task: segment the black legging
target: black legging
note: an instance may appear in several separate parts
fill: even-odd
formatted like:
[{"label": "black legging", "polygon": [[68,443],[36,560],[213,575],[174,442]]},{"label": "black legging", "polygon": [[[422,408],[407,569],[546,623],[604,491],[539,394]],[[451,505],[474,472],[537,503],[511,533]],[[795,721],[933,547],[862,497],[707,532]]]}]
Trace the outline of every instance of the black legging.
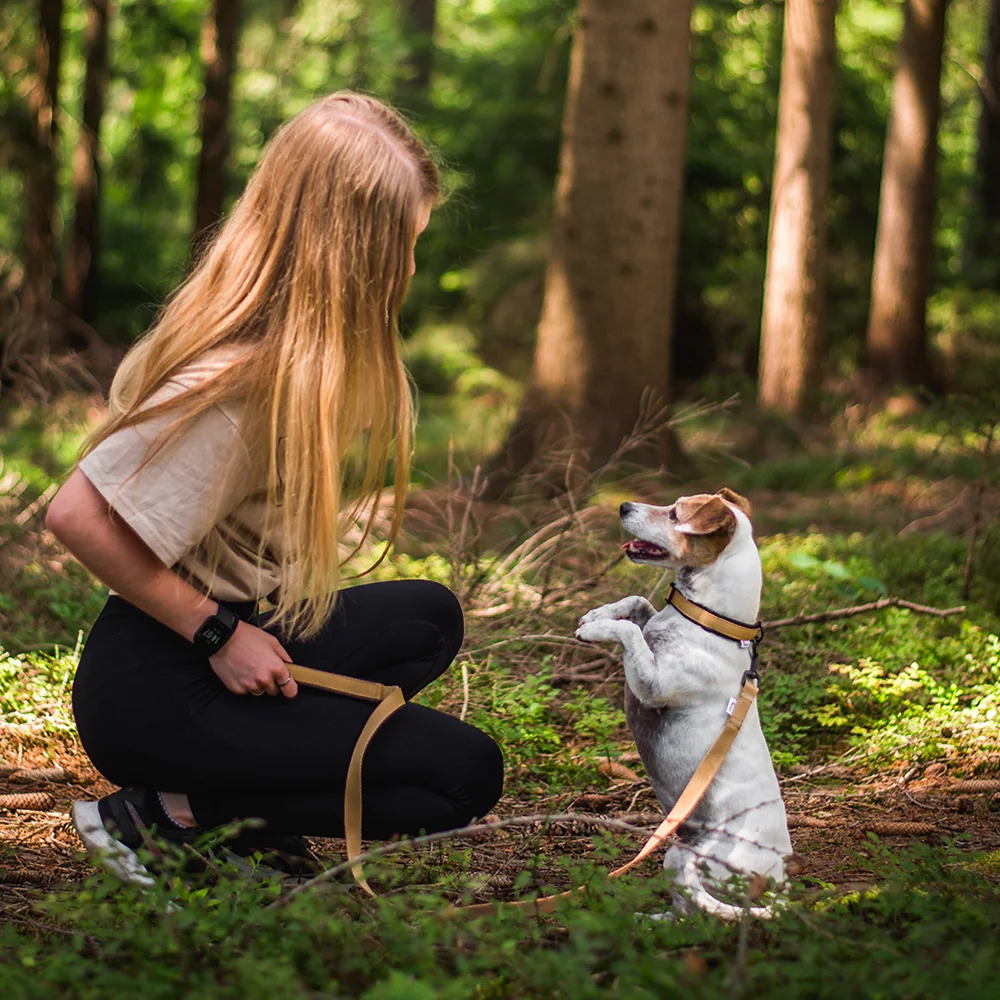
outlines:
[{"label": "black legging", "polygon": [[[190,643],[120,597],[112,596],[96,621],[80,659],[73,690],[74,713],[83,746],[97,769],[113,783],[188,794],[195,820],[204,828],[250,817],[262,818],[274,832],[327,836],[343,836],[343,795],[349,756],[374,704],[301,686],[296,698],[238,695],[229,692]],[[501,796],[503,780],[502,756],[495,742],[481,731],[441,712],[409,702],[383,725],[366,751],[363,767],[363,834],[373,839],[453,828],[486,814]],[[368,584],[342,591],[333,616],[319,636],[311,640],[282,642],[295,663],[400,686],[408,698],[440,676],[456,655],[463,638],[462,608],[445,587],[424,580]],[[253,605],[228,605],[244,619],[256,619]]]}]

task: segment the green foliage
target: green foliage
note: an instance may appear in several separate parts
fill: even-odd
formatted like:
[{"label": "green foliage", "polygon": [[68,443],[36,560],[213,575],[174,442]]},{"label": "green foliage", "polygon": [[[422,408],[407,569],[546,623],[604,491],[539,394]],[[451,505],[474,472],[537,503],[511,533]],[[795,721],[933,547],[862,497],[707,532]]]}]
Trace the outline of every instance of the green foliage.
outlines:
[{"label": "green foliage", "polygon": [[0,723],[9,727],[20,727],[35,734],[42,733],[76,734],[70,702],[70,694],[79,654],[79,645],[72,651],[61,651],[57,645],[52,656],[36,652],[13,657],[0,646]]},{"label": "green foliage", "polygon": [[[512,912],[474,921],[443,918],[440,891],[416,886],[367,905],[338,886],[302,894],[284,908],[268,909],[276,888],[237,879],[225,870],[214,886],[193,888],[164,878],[147,894],[123,890],[98,877],[47,900],[40,915],[57,930],[38,939],[10,924],[0,929],[0,987],[10,1000],[91,997],[289,998],[327,996],[388,1000],[399,998],[521,998],[583,1000],[608,996],[731,998],[736,980],[753,997],[805,998],[946,996],[960,998],[989,996],[1000,955],[1000,899],[974,859],[949,850],[888,852],[874,842],[867,844],[868,861],[886,876],[879,889],[840,897],[830,893],[785,908],[769,923],[751,922],[744,950],[740,945],[741,929],[699,916],[679,922],[636,920],[635,912],[656,912],[662,905],[661,879],[625,879],[611,887],[585,870],[565,870],[566,883],[590,885],[584,904],[568,903],[555,918],[526,920]],[[455,861],[452,851],[438,859],[445,864]]]}]

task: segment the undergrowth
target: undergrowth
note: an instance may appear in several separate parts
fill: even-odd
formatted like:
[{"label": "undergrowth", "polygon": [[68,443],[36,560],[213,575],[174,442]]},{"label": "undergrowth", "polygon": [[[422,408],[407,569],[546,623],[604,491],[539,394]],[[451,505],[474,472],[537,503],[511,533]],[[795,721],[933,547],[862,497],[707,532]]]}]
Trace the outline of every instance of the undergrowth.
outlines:
[{"label": "undergrowth", "polygon": [[[974,860],[955,851],[922,849],[882,853],[885,877],[877,889],[849,894],[799,889],[800,898],[768,921],[733,927],[699,915],[677,923],[636,918],[636,913],[655,911],[661,902],[652,879],[630,879],[611,885],[593,877],[586,896],[561,910],[557,920],[526,919],[511,912],[479,919],[444,916],[445,902],[435,890],[402,891],[376,902],[362,902],[338,888],[301,894],[283,908],[270,908],[277,890],[224,874],[213,887],[193,889],[163,880],[141,896],[96,876],[37,905],[39,915],[53,922],[51,936],[36,939],[14,926],[0,927],[0,988],[8,999],[124,996],[205,998],[356,997],[366,1000],[403,1000],[518,997],[583,1000],[611,995],[625,998],[746,996],[791,998],[918,997],[981,998],[990,994],[1000,958],[1000,896],[983,881]],[[576,868],[566,873],[575,883],[588,874]]]}]

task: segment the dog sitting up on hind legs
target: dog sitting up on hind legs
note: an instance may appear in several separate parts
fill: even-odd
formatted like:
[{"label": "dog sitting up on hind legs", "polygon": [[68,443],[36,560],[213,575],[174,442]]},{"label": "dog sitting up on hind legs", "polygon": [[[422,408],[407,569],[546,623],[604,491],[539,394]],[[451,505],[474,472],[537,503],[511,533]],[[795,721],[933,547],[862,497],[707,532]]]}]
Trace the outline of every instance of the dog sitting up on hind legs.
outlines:
[{"label": "dog sitting up on hind legs", "polygon": [[[750,503],[725,488],[718,493],[682,497],[668,507],[626,502],[619,509],[622,524],[634,537],[624,548],[632,562],[676,569],[676,580],[665,607],[658,612],[644,597],[634,596],[594,609],[582,617],[575,636],[584,641],[615,641],[623,646],[626,718],[655,793],[663,809],[669,813],[723,727],[755,659],[752,642],[735,639],[731,635],[755,631],[762,583],[761,565],[750,520]],[[674,872],[674,907],[683,912],[693,905],[725,919],[739,919],[745,908],[722,901],[716,894],[734,874],[747,877],[755,886],[765,879],[784,880],[784,858],[792,852],[782,797],[754,702],[719,770],[666,853],[663,867]],[[763,918],[772,915],[771,906],[753,906],[749,913]]]}]

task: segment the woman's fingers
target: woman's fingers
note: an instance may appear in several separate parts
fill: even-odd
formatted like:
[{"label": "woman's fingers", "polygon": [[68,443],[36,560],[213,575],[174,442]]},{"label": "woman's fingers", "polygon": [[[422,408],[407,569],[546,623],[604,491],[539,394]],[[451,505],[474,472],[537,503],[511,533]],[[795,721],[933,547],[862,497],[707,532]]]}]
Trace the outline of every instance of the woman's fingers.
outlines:
[{"label": "woman's fingers", "polygon": [[278,687],[281,694],[288,698],[292,698],[296,696],[298,692],[298,685],[294,678],[286,670],[286,678],[278,681]]},{"label": "woman's fingers", "polygon": [[298,692],[298,686],[288,669],[286,665],[292,662],[292,658],[277,639],[272,636],[275,648],[282,660],[281,669],[275,677],[275,681],[281,694],[288,698],[294,698]]}]

